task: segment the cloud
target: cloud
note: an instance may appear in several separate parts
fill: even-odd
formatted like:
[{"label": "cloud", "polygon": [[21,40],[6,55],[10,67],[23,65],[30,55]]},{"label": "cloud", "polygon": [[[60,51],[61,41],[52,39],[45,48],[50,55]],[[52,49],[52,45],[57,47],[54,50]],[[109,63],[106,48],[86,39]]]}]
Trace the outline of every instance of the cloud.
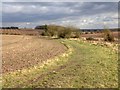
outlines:
[{"label": "cloud", "polygon": [[2,2],[119,2],[119,0],[111,0],[107,1],[101,0],[28,0],[30,1],[26,0],[2,0]]},{"label": "cloud", "polygon": [[[24,23],[29,22],[33,25],[30,26],[32,27],[35,25],[45,23],[54,23],[63,25],[64,24],[69,24],[69,23],[79,26],[77,27],[89,28],[87,27],[92,28],[96,26],[96,28],[98,27],[97,23],[109,22],[110,25],[111,25],[110,23],[117,24],[112,22],[117,21],[118,17],[118,11],[117,13],[118,7],[118,3],[116,2],[38,2],[4,2],[3,4],[3,8],[2,12],[3,16],[2,17],[3,21],[3,25],[9,25],[17,23],[26,24]],[[111,26],[115,26],[117,25],[113,25]],[[12,24],[7,24],[10,23]],[[101,28],[100,26],[99,28]],[[102,24],[101,25],[102,27]]]}]

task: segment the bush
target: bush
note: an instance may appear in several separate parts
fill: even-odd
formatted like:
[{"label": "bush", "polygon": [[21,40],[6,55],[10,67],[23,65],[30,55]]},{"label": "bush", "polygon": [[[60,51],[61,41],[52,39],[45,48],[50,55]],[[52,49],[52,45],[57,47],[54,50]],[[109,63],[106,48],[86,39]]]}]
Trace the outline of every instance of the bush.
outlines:
[{"label": "bush", "polygon": [[74,31],[73,39],[74,38],[80,38],[81,33],[79,32],[81,31]]},{"label": "bush", "polygon": [[85,32],[85,34],[88,34],[88,32]]},{"label": "bush", "polygon": [[80,36],[80,32],[78,32],[78,29],[74,27],[68,26],[67,27],[52,25],[48,25],[46,30],[41,34],[44,36],[49,36],[53,37],[54,36],[58,38],[71,38],[72,36],[72,34],[75,34],[73,35],[75,38],[79,38]]},{"label": "bush", "polygon": [[51,25],[47,26],[47,27],[44,33],[45,33],[46,36],[51,36],[51,37],[56,35],[57,33],[57,26],[53,25]]},{"label": "bush", "polygon": [[46,36],[46,33],[44,32],[41,33],[42,36]]},{"label": "bush", "polygon": [[114,36],[113,36],[111,31],[108,29],[106,29],[103,31],[104,35],[104,41],[109,41],[110,42],[114,41]]},{"label": "bush", "polygon": [[41,34],[44,36],[53,36],[53,35],[50,31],[46,31]]},{"label": "bush", "polygon": [[57,34],[58,38],[70,38],[71,37],[71,33],[72,33],[70,29],[68,28],[61,28],[58,32]]},{"label": "bush", "polygon": [[93,34],[93,32],[90,32],[90,34]]},{"label": "bush", "polygon": [[88,38],[85,39],[87,40],[96,40],[92,37],[88,37]]}]

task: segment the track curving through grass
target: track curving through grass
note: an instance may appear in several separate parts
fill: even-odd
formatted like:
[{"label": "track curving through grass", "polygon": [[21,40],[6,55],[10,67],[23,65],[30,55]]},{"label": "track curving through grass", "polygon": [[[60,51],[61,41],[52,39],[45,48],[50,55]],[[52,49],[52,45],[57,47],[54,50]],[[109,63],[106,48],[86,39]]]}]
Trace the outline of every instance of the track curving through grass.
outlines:
[{"label": "track curving through grass", "polygon": [[[72,54],[71,54],[67,57],[61,57],[61,56],[56,59],[58,59],[56,63],[54,60],[52,60],[53,64],[51,65],[48,64],[44,66],[45,67],[37,71],[31,72],[33,73],[24,74],[18,78],[18,77],[14,79],[15,84],[11,81],[8,80],[8,77],[5,79],[9,81],[9,83],[9,84],[5,84],[4,87],[18,87],[39,88],[44,87],[55,88],[53,87],[62,88],[60,87],[65,88],[117,88],[118,86],[118,69],[117,71],[118,65],[118,53],[109,48],[100,46],[99,45],[97,46],[91,44],[87,42],[70,40],[63,40],[63,39],[58,41],[63,42],[64,42],[65,45],[69,45],[73,50]],[[22,81],[18,81],[21,79],[22,79]],[[11,85],[10,82],[12,82],[12,84]]]}]

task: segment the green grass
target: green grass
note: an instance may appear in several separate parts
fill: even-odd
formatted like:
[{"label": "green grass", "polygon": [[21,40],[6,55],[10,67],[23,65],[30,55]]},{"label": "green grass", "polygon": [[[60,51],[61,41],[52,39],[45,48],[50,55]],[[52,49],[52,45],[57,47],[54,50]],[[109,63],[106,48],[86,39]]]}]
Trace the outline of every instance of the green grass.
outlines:
[{"label": "green grass", "polygon": [[63,39],[59,41],[61,41],[72,48],[73,52],[68,56],[62,57],[63,56],[58,56],[57,60],[52,60],[52,65],[51,62],[50,62],[41,68],[35,67],[39,69],[31,70],[30,72],[22,73],[23,74],[16,72],[15,74],[11,73],[11,74],[4,75],[4,83],[3,87],[25,87],[29,88],[34,87],[53,87],[72,88],[117,88],[118,86],[118,69],[117,71],[118,65],[118,56],[117,52],[112,50],[112,49],[105,47],[92,45],[89,43],[80,41],[68,40],[63,40]]}]

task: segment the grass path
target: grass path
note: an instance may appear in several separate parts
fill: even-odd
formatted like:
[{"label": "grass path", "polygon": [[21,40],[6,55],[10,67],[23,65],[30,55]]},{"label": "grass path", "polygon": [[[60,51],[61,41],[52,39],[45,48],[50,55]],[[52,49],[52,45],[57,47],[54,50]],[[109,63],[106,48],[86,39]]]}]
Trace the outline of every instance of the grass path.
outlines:
[{"label": "grass path", "polygon": [[[74,51],[73,52],[70,56],[64,58],[59,57],[60,60],[59,60],[53,64],[51,65],[46,65],[43,69],[31,73],[25,74],[19,77],[14,78],[14,79],[9,76],[9,80],[8,80],[8,76],[4,78],[9,82],[5,82],[8,84],[4,84],[4,87],[38,87],[53,87],[72,88],[79,88],[83,87],[88,88],[117,88],[118,84],[117,85],[118,81],[117,58],[118,54],[114,51],[112,51],[112,49],[104,47],[92,45],[89,43],[80,41],[68,40],[62,40],[65,44],[70,46]],[[10,80],[14,80],[12,81],[10,81]],[[21,80],[23,81],[18,81]]]}]

